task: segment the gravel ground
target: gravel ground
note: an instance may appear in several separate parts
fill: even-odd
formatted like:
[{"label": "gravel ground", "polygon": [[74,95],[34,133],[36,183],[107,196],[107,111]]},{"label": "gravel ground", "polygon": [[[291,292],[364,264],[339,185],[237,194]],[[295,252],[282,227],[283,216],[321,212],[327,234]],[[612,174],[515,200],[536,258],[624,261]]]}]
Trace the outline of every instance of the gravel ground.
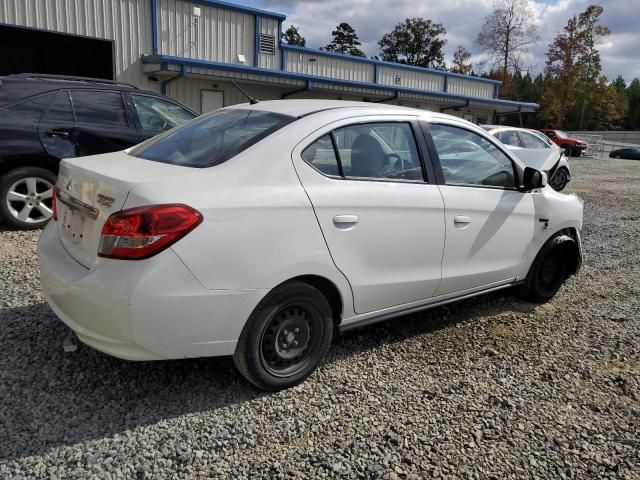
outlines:
[{"label": "gravel ground", "polygon": [[495,479],[518,478],[640,478],[640,162],[573,159],[574,179],[568,190],[586,199],[586,216],[583,234],[586,262],[580,274],[569,281],[552,303],[537,307],[505,294],[490,296],[352,332],[334,346],[320,370],[301,386],[274,394],[259,392],[243,381],[228,358],[132,364],[108,357],[82,345],[73,353],[63,353],[62,344],[69,332],[52,314],[39,293],[35,252],[38,232],[0,231],[0,477],[5,478],[432,478]]}]

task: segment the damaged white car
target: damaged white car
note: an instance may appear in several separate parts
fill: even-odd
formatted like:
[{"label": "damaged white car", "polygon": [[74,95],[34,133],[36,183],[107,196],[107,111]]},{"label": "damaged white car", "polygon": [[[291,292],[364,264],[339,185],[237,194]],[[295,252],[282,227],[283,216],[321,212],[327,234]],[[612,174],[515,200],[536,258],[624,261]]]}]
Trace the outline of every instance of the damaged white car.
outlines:
[{"label": "damaged white car", "polygon": [[569,163],[563,149],[558,146],[541,133],[534,130],[513,127],[490,125],[481,126],[504,144],[526,165],[546,173],[548,178],[549,185],[557,191],[562,191],[571,179]]}]

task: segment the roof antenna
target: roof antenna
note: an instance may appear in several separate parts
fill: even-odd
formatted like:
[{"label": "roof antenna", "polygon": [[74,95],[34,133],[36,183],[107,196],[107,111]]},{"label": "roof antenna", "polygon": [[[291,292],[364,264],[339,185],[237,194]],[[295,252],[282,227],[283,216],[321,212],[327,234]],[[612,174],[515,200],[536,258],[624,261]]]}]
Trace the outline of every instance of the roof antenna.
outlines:
[{"label": "roof antenna", "polygon": [[232,80],[230,80],[230,83],[236,87],[243,94],[248,98],[251,105],[256,104],[260,101],[259,100],[250,96],[248,93]]}]

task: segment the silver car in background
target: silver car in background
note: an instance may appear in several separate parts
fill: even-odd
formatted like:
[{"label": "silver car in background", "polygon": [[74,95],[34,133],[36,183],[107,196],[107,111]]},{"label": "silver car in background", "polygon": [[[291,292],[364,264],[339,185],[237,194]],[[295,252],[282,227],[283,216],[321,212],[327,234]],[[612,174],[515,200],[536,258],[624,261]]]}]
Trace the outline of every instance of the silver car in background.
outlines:
[{"label": "silver car in background", "polygon": [[480,126],[508,147],[525,165],[547,173],[549,185],[557,191],[561,191],[565,188],[571,177],[568,159],[564,154],[563,149],[559,147],[544,135],[537,131],[528,129],[507,126],[487,125]]}]

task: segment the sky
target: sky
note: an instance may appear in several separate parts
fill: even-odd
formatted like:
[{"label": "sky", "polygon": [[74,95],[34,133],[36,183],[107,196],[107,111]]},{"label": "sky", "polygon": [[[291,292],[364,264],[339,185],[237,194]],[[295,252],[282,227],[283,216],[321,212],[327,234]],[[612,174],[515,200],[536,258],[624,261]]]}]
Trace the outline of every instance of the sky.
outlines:
[{"label": "sky", "polygon": [[[463,45],[473,53],[472,62],[481,63],[484,58],[474,42],[486,16],[491,12],[492,0],[454,0],[417,2],[413,0],[229,0],[239,3],[285,14],[284,29],[293,24],[299,27],[300,32],[307,40],[307,46],[315,49],[330,43],[332,30],[341,22],[347,22],[355,29],[362,43],[361,49],[370,57],[379,53],[378,40],[398,23],[408,17],[422,17],[444,25],[447,30],[445,52],[446,59],[449,64],[458,45]],[[536,74],[544,70],[545,56],[549,44],[565,25],[570,17],[583,11],[592,2],[604,7],[601,24],[609,27],[613,33],[599,44],[603,72],[611,81],[621,74],[628,83],[635,77],[640,77],[640,0],[531,0],[540,41],[531,47],[526,63],[531,73]]]}]

